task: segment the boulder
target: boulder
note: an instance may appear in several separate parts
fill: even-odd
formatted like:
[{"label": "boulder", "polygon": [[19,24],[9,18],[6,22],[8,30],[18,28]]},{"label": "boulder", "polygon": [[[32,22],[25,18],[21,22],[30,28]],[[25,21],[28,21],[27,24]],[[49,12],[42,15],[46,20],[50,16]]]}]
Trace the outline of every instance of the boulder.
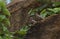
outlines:
[{"label": "boulder", "polygon": [[60,14],[55,14],[57,15],[52,15],[48,17],[40,22],[37,23],[30,28],[27,33],[25,37],[23,38],[26,39],[60,39]]}]

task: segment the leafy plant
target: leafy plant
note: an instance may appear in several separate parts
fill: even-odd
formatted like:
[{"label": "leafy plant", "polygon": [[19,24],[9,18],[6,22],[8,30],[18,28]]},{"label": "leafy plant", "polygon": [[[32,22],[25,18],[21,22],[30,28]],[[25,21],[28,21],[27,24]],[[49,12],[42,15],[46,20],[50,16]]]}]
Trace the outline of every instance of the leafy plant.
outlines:
[{"label": "leafy plant", "polygon": [[[6,6],[3,0],[0,0],[0,13],[1,11],[0,16],[0,39],[13,39],[10,37],[10,33],[8,29],[7,30],[7,26],[10,26],[10,21],[8,19],[10,18],[8,18],[10,15],[10,13],[6,7]],[[7,18],[7,16],[8,16],[8,17]]]},{"label": "leafy plant", "polygon": [[45,18],[51,15],[55,14],[59,14],[60,10],[60,7],[56,7],[58,8],[47,8],[42,11],[41,10],[40,17],[44,19]]},{"label": "leafy plant", "polygon": [[49,11],[55,13],[56,13],[60,12],[60,7],[56,8],[51,9],[53,8],[48,8]]},{"label": "leafy plant", "polygon": [[17,38],[17,35],[15,39],[24,39],[24,37],[27,33],[27,31],[28,31],[30,27],[26,26],[24,26],[19,30],[14,33],[19,35],[18,36]]},{"label": "leafy plant", "polygon": [[53,2],[53,4],[51,5],[56,6],[60,6],[60,2]]}]

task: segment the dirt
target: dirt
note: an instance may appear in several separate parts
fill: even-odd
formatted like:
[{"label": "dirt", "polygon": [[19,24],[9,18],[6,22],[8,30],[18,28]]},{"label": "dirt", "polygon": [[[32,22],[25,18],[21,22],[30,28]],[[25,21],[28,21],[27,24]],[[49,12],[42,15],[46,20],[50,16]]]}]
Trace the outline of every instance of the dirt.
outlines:
[{"label": "dirt", "polygon": [[[17,1],[14,2],[14,1],[7,5],[7,7],[11,14],[10,20],[11,24],[11,27],[9,27],[9,30],[13,32],[20,29],[20,28],[26,24],[27,19],[28,15],[27,15],[30,8],[36,7],[35,6],[36,4],[35,3],[37,2],[35,0],[31,0],[30,2],[30,0],[26,0],[22,1],[19,0]],[[35,5],[34,5],[34,4],[35,4]]]}]

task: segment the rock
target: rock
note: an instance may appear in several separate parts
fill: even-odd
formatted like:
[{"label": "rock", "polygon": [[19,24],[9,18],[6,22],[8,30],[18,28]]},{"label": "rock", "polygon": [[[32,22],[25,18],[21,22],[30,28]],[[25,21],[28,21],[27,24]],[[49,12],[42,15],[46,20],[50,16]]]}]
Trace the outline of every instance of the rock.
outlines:
[{"label": "rock", "polygon": [[26,39],[60,39],[60,14],[56,14],[58,15],[54,15],[50,16],[38,23],[37,23],[29,29],[25,37],[23,38]]}]

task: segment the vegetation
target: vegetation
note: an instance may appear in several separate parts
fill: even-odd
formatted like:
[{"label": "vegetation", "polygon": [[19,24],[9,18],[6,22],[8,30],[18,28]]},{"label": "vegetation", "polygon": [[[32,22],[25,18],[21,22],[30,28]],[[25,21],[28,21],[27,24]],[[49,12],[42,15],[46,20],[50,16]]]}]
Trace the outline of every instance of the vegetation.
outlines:
[{"label": "vegetation", "polygon": [[[5,3],[1,0],[0,1],[0,39],[23,39],[26,34],[27,34],[27,32],[32,25],[30,24],[29,23],[26,27],[26,25],[19,30],[15,32],[10,32],[7,28],[7,26],[10,26],[9,16],[11,16],[10,13],[6,7]],[[28,13],[28,16],[29,14],[31,18],[32,17],[34,21],[35,20],[36,21],[34,18],[33,17],[34,15],[35,17],[37,13],[38,15],[38,17],[44,19],[49,16],[53,15],[54,14],[59,14],[60,10],[60,6],[59,8],[60,2],[53,2],[47,1],[43,1],[42,3],[45,5],[39,6],[35,8],[31,8]],[[39,2],[41,2],[40,0],[36,1]],[[47,3],[45,4],[44,4],[45,2]],[[50,3],[50,7],[49,5]],[[32,21],[32,20],[31,19],[31,21]],[[40,20],[39,19],[39,21],[40,21]]]},{"label": "vegetation", "polygon": [[7,28],[7,26],[10,26],[10,22],[8,18],[10,15],[10,13],[6,7],[5,2],[4,4],[3,0],[0,0],[0,39],[10,39],[9,33],[10,34]]}]

